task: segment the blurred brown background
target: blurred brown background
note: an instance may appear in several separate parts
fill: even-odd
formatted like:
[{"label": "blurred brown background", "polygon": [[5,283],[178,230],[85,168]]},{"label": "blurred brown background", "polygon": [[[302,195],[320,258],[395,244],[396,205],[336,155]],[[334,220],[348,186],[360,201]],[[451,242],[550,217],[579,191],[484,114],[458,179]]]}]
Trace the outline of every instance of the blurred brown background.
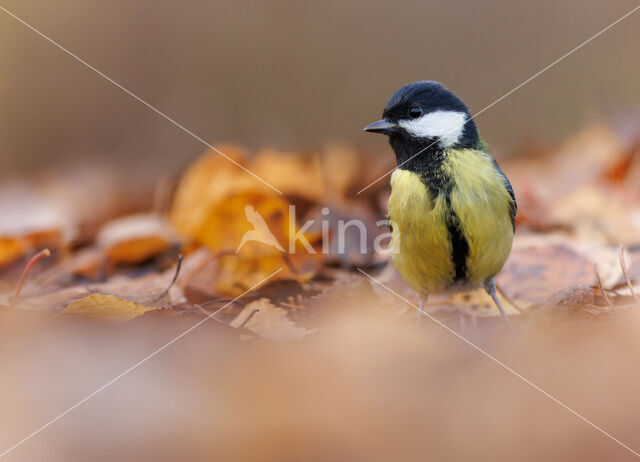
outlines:
[{"label": "blurred brown background", "polygon": [[[256,1],[230,2],[197,0],[189,2],[102,0],[23,1],[3,0],[2,5],[211,143],[234,141],[253,146],[270,146],[283,149],[312,149],[332,140],[342,139],[381,149],[381,139],[361,133],[362,127],[378,117],[390,94],[402,84],[419,79],[438,79],[457,92],[476,112],[633,8],[635,1],[576,0],[513,2],[508,0],[375,2],[362,0],[339,2]],[[0,14],[0,168],[4,176],[74,163],[127,165],[150,173],[179,169],[204,150],[204,146],[1,11]],[[477,118],[484,136],[502,154],[532,138],[544,142],[558,140],[587,120],[639,107],[640,99],[640,63],[634,50],[640,34],[640,14],[633,15]]]}]

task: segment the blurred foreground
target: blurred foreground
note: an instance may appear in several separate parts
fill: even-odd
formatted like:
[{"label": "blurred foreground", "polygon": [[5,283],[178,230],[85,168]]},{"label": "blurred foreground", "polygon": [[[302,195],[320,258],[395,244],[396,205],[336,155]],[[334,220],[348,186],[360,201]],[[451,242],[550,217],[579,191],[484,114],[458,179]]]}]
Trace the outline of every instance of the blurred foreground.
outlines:
[{"label": "blurred foreground", "polygon": [[[322,320],[323,330],[294,344],[252,343],[240,342],[241,333],[213,319],[13,451],[7,460],[153,460],[200,459],[259,461],[330,460],[358,461],[419,460],[632,460],[634,455],[435,324],[427,321],[420,331],[379,308],[381,302],[370,290],[360,287],[350,294],[360,301],[343,306],[345,312]],[[3,449],[18,441],[192,325],[193,319],[145,319],[128,326],[112,327],[83,323],[43,328],[42,317],[3,314],[0,406],[3,410],[0,441]],[[637,310],[626,310],[605,321],[571,321],[545,316],[529,323],[515,335],[505,335],[501,325],[463,332],[491,354],[634,449],[639,447],[640,403],[636,397],[640,374],[634,365],[640,352],[637,334],[640,325]],[[335,306],[317,301],[316,310],[335,310]]]}]

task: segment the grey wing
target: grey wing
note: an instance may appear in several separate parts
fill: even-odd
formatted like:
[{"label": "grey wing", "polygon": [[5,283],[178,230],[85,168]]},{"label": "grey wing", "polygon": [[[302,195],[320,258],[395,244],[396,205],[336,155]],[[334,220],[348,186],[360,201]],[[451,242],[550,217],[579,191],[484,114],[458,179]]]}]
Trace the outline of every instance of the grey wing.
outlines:
[{"label": "grey wing", "polygon": [[502,173],[505,180],[505,186],[512,200],[512,203],[510,209],[510,215],[514,232],[515,232],[515,223],[517,211],[517,204],[514,192],[512,187],[507,177]]},{"label": "grey wing", "polygon": [[514,192],[512,187],[507,177],[494,160],[495,167],[500,174],[503,178],[505,183],[505,187],[511,198],[512,202],[510,209],[510,216],[514,232],[515,232],[515,222],[517,211],[517,204]]}]

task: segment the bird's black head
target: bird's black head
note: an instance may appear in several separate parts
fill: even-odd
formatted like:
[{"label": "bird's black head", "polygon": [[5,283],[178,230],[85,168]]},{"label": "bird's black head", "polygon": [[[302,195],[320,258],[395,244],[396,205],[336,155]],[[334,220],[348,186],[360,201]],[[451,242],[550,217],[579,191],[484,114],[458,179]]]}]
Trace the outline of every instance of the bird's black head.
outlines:
[{"label": "bird's black head", "polygon": [[448,90],[440,83],[433,81],[422,81],[404,85],[390,99],[383,112],[383,119],[366,127],[365,131],[388,135],[390,143],[396,154],[397,164],[404,163],[403,168],[420,171],[429,163],[441,157],[447,148],[476,148],[480,140],[478,132],[466,106],[454,93]]}]

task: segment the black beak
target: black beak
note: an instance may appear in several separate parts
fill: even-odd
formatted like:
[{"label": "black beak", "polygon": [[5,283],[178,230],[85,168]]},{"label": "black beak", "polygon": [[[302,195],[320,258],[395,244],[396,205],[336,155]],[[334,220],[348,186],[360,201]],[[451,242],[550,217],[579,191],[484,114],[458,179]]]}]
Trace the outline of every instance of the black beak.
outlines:
[{"label": "black beak", "polygon": [[382,119],[367,126],[362,130],[373,133],[378,133],[387,134],[392,132],[399,128],[397,124],[384,119]]}]

